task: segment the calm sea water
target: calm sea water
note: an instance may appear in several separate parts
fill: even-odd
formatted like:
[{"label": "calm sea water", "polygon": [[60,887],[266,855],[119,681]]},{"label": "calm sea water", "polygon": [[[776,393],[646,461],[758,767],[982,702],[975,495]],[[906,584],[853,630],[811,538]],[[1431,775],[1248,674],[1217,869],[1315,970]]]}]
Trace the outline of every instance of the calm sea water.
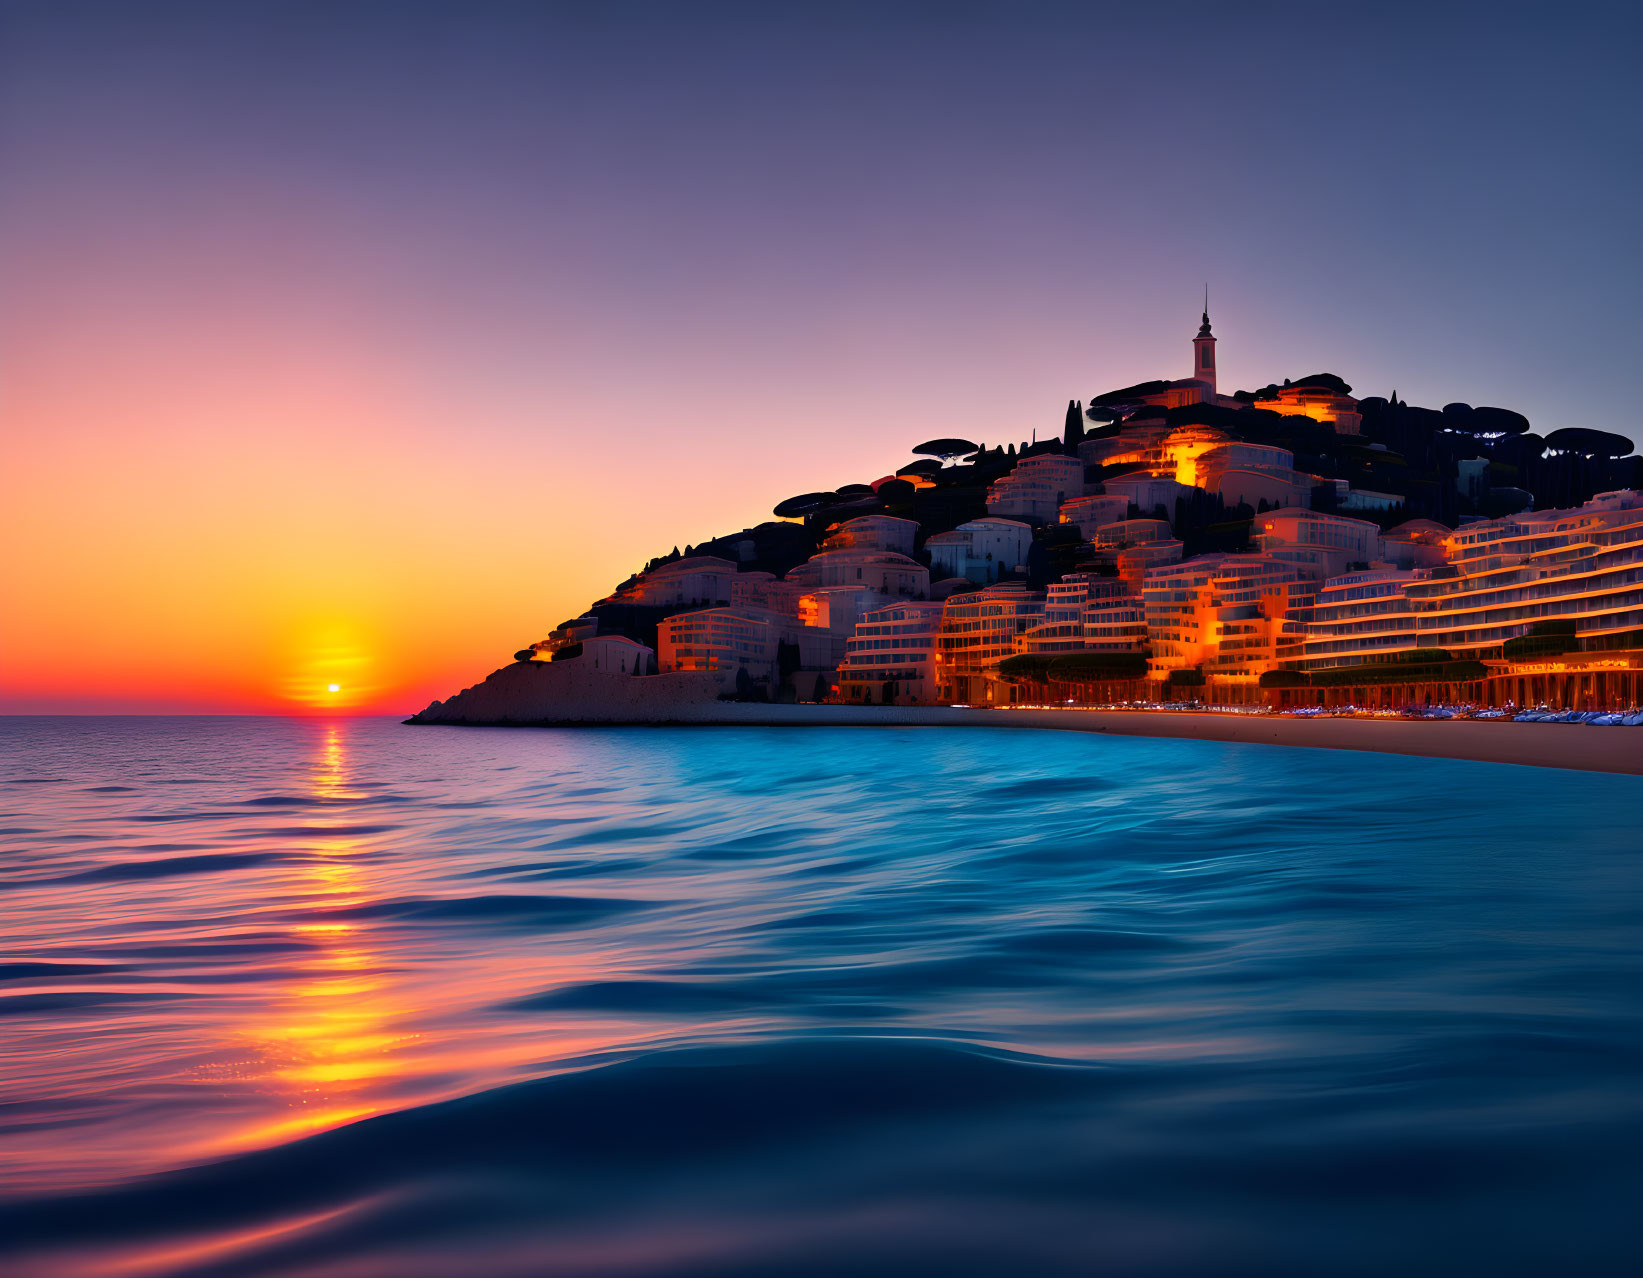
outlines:
[{"label": "calm sea water", "polygon": [[1635,1273],[1643,1106],[1643,784],[1633,778],[1368,755],[999,729],[472,730],[253,719],[0,720],[0,1268],[9,1274],[499,1275],[949,1273],[1184,1274]]}]

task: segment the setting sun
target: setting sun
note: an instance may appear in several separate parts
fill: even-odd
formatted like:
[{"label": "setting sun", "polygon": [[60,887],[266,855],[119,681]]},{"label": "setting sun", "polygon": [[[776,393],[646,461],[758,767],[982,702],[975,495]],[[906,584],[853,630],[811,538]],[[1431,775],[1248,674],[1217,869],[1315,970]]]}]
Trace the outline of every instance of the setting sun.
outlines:
[{"label": "setting sun", "polygon": [[337,693],[341,691],[341,685],[336,683],[332,683],[326,686],[329,693]]}]

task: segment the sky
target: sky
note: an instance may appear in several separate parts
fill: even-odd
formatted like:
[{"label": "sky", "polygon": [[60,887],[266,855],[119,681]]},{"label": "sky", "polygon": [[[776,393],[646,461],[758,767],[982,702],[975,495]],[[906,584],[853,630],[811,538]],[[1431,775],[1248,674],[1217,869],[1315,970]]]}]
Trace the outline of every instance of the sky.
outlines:
[{"label": "sky", "polygon": [[1224,391],[1332,370],[1364,394],[1512,407],[1542,431],[1580,425],[1635,435],[1643,223],[1643,18],[1637,5],[934,4],[146,3],[0,3],[0,712],[407,713],[478,680],[660,553],[760,522],[783,497],[887,475],[933,435],[1002,443],[1060,430],[1066,401],[1148,378],[1185,376],[1207,282]]}]

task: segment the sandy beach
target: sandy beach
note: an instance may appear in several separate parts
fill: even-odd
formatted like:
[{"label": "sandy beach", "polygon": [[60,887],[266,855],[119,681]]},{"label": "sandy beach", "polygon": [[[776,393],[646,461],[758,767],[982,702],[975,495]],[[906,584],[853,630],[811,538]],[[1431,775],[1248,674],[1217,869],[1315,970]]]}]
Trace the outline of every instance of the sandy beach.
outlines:
[{"label": "sandy beach", "polygon": [[1275,715],[1069,709],[982,709],[940,706],[898,707],[823,705],[772,705],[714,702],[672,709],[664,721],[669,725],[810,726],[989,726],[1097,732],[1121,735],[1322,748],[1643,775],[1643,729],[1469,720],[1409,720],[1361,718],[1297,718]]}]

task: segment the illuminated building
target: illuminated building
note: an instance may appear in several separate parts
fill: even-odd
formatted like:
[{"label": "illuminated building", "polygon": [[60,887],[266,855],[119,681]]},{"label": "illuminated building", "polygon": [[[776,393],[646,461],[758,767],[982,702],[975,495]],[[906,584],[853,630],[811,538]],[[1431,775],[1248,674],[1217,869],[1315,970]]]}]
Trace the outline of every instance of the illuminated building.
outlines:
[{"label": "illuminated building", "polygon": [[987,496],[987,514],[995,517],[1030,521],[1035,524],[1056,523],[1062,503],[1084,495],[1084,463],[1078,458],[1056,453],[1030,455],[1023,459],[1009,472],[990,486]]},{"label": "illuminated building", "polygon": [[1017,654],[1056,654],[1087,650],[1110,651],[1137,651],[1146,646],[1147,635],[1142,601],[1119,578],[1093,573],[1074,573],[1048,585],[1042,621],[1018,635]]},{"label": "illuminated building", "polygon": [[1092,592],[1109,592],[1119,585],[1113,578],[1087,573],[1071,573],[1048,585],[1042,616],[1037,623],[1019,634],[1016,641],[1016,653],[1059,653],[1083,650],[1085,645],[1083,615]]},{"label": "illuminated building", "polygon": [[1264,398],[1259,393],[1253,403],[1254,407],[1271,410],[1287,416],[1304,416],[1332,425],[1338,435],[1358,435],[1363,418],[1357,411],[1357,400],[1325,381],[1304,381],[1275,388],[1272,394]]},{"label": "illuminated building", "polygon": [[599,623],[598,618],[590,615],[585,615],[563,623],[552,631],[546,639],[533,645],[536,651],[549,655],[572,644],[582,642],[598,633]]},{"label": "illuminated building", "polygon": [[1130,504],[1127,497],[1109,494],[1101,494],[1072,499],[1062,504],[1059,513],[1060,524],[1075,524],[1084,540],[1093,540],[1096,530],[1101,526],[1123,520],[1127,517]]},{"label": "illuminated building", "polygon": [[849,586],[866,587],[889,597],[923,598],[929,594],[930,570],[903,554],[869,549],[834,549],[821,551],[787,573],[785,581],[805,588]]},{"label": "illuminated building", "polygon": [[1252,700],[1260,674],[1300,658],[1304,616],[1310,609],[1317,588],[1292,564],[1266,554],[1240,555],[1215,554],[1152,570],[1146,577],[1142,594],[1151,651],[1151,677],[1163,681],[1175,670],[1201,669],[1212,694],[1231,700]]},{"label": "illuminated building", "polygon": [[1253,540],[1259,550],[1295,564],[1303,574],[1317,581],[1338,575],[1356,564],[1367,567],[1380,558],[1380,532],[1378,526],[1367,521],[1295,508],[1287,508],[1257,516],[1253,526]]},{"label": "illuminated building", "polygon": [[728,604],[732,598],[732,581],[737,575],[737,566],[733,561],[711,556],[693,556],[662,564],[644,573],[617,593],[615,598],[624,603],[647,606],[670,606],[695,603]]},{"label": "illuminated building", "polygon": [[1154,567],[1180,561],[1184,545],[1171,536],[1170,524],[1161,520],[1140,518],[1120,521],[1097,528],[1092,544],[1092,561],[1099,566],[1113,569],[1122,580],[1125,589],[1133,593],[1139,591],[1148,571]]},{"label": "illuminated building", "polygon": [[917,521],[882,515],[864,515],[847,520],[837,526],[822,544],[825,550],[845,549],[886,551],[906,556],[913,555],[918,525]]},{"label": "illuminated building", "polygon": [[[1301,670],[1318,672],[1405,659],[1422,652],[1441,653],[1444,661],[1482,661],[1489,672],[1480,695],[1496,703],[1549,703],[1576,708],[1636,705],[1643,666],[1643,495],[1624,491],[1604,494],[1576,509],[1526,512],[1496,520],[1475,522],[1443,537],[1448,562],[1416,568],[1381,568],[1332,578],[1322,587],[1307,633]],[[1399,541],[1428,551],[1443,526],[1416,520]]]},{"label": "illuminated building", "polygon": [[1124,589],[1124,583],[1115,581],[1111,591],[1092,595],[1086,604],[1082,617],[1085,650],[1139,652],[1148,646],[1148,635],[1145,610],[1141,597]]},{"label": "illuminated building", "polygon": [[1382,533],[1382,557],[1393,566],[1402,568],[1431,567],[1447,561],[1447,540],[1453,530],[1442,524],[1428,519],[1412,519]]},{"label": "illuminated building", "polygon": [[790,623],[775,614],[758,609],[722,607],[677,614],[663,619],[658,626],[658,657],[661,671],[716,671],[727,675],[744,668],[751,680],[774,681],[777,676],[778,648]]},{"label": "illuminated building", "polygon": [[1314,477],[1293,470],[1293,454],[1283,448],[1240,442],[1230,442],[1204,452],[1196,459],[1194,483],[1200,487],[1219,496],[1228,508],[1244,504],[1256,509],[1264,502],[1269,508],[1310,507],[1315,483]]},{"label": "illuminated building", "polygon": [[864,614],[848,640],[836,675],[839,700],[891,704],[921,704],[936,698],[935,645],[943,611],[941,602],[923,601],[891,604]]},{"label": "illuminated building", "polygon": [[1329,578],[1320,588],[1306,631],[1303,668],[1309,669],[1354,664],[1380,659],[1388,654],[1418,648],[1414,613],[1406,594],[1406,586],[1418,576],[1415,570],[1382,567]]},{"label": "illuminated building", "polygon": [[1444,648],[1458,655],[1482,655],[1527,631],[1532,623],[1556,620],[1572,622],[1576,636],[1606,636],[1643,628],[1643,495],[1626,491],[1601,495],[1577,509],[1528,512],[1464,526],[1448,538],[1448,564],[1429,571],[1406,587],[1421,647]]},{"label": "illuminated building", "polygon": [[973,593],[952,596],[944,602],[938,639],[936,672],[939,698],[951,702],[984,702],[994,698],[992,675],[1000,661],[1015,654],[1017,637],[1038,623],[1044,612],[1044,598],[1018,583],[1001,583]]}]

